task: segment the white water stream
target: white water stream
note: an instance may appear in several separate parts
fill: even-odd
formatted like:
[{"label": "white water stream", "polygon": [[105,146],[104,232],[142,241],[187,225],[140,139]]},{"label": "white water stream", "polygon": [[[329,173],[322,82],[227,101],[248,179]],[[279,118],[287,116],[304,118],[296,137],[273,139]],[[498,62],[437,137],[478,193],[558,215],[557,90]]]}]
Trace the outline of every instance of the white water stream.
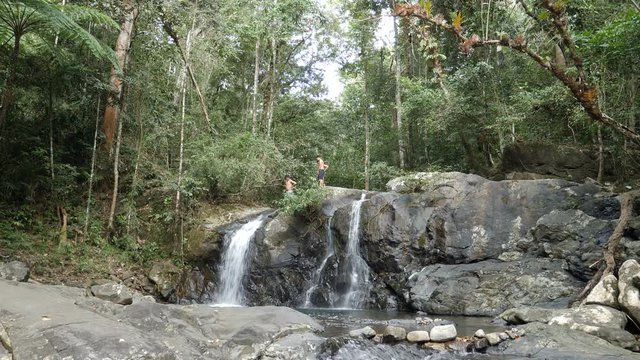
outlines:
[{"label": "white water stream", "polygon": [[312,280],[312,285],[306,292],[305,297],[305,301],[302,308],[309,308],[313,306],[311,301],[311,297],[314,291],[320,286],[320,282],[322,278],[322,274],[330,257],[335,254],[335,249],[333,241],[333,237],[331,229],[331,225],[332,217],[329,217],[326,224],[326,235],[327,247],[325,255],[320,265],[313,275]]},{"label": "white water stream", "polygon": [[245,274],[247,265],[247,256],[251,241],[253,239],[256,232],[261,226],[265,219],[264,215],[259,217],[245,224],[232,234],[228,239],[225,245],[222,262],[219,269],[219,287],[216,292],[216,302],[215,306],[242,306],[243,298],[243,278]]},{"label": "white water stream", "polygon": [[354,202],[351,209],[350,224],[346,257],[347,267],[349,274],[349,285],[348,289],[344,295],[339,306],[343,308],[347,308],[356,309],[360,307],[369,290],[370,285],[369,274],[369,267],[361,256],[359,248],[360,226],[360,212],[362,204],[365,200],[366,194],[363,193],[360,200]]}]

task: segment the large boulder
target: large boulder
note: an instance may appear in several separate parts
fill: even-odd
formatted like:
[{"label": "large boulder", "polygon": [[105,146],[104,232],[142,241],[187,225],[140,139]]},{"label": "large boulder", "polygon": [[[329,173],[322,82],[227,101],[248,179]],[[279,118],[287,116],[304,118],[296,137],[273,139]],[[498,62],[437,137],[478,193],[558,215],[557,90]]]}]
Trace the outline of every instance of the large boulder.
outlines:
[{"label": "large boulder", "polygon": [[[128,306],[121,306],[95,298],[83,298],[81,289],[70,291],[66,288],[23,283],[12,283],[0,280],[0,323],[4,324],[11,342],[13,355],[17,359],[98,359],[109,358],[115,360],[151,358],[156,359],[311,359],[316,357],[321,339],[313,334],[322,330],[321,326],[308,316],[288,308],[276,307],[230,308],[215,308],[205,305],[169,305],[140,301]],[[295,354],[301,355],[288,357],[278,354]]]},{"label": "large boulder", "polygon": [[30,270],[27,264],[23,262],[19,261],[11,261],[13,262],[4,263],[0,262],[0,279],[10,280],[15,281],[24,282],[28,281],[30,274]]},{"label": "large boulder", "polygon": [[563,270],[563,261],[546,259],[524,259],[519,261],[503,262],[492,260],[469,264],[451,265],[431,265],[412,275],[409,280],[410,294],[410,301],[413,308],[432,314],[453,314],[475,316],[495,316],[510,308],[526,305],[566,306],[568,299],[585,285]]},{"label": "large boulder", "polygon": [[591,149],[566,146],[560,147],[548,144],[516,143],[505,148],[503,152],[502,161],[502,169],[505,173],[514,172],[530,172],[542,175],[570,179],[576,181],[580,181],[589,177],[596,178],[598,173],[597,153]]},{"label": "large boulder", "polygon": [[580,210],[573,209],[569,210],[554,210],[538,219],[532,231],[532,243],[528,250],[536,255],[540,255],[567,260],[570,273],[584,280],[588,280],[594,272],[590,266],[597,261],[602,258],[602,248],[615,228],[615,221],[598,219],[585,213]]},{"label": "large boulder", "polygon": [[134,293],[128,288],[124,285],[113,282],[109,282],[104,284],[98,285],[94,285],[90,287],[91,292],[95,297],[118,304],[123,305],[129,305],[133,303],[133,299]]},{"label": "large boulder", "polygon": [[523,324],[536,322],[565,327],[573,330],[582,331],[588,334],[596,336],[618,346],[631,349],[635,347],[637,343],[634,336],[630,333],[624,330],[625,326],[627,322],[626,315],[620,311],[607,306],[597,305],[584,305],[576,308],[566,309],[548,309],[536,307],[523,307],[510,309],[499,315],[501,318],[511,324]]},{"label": "large boulder", "polygon": [[626,315],[620,311],[606,306],[598,305],[585,305],[577,308],[567,309],[556,312],[555,316],[551,318],[548,324],[553,325],[558,325],[581,331],[601,338],[608,341],[613,344],[625,348],[631,348],[635,347],[637,342],[632,334],[624,330],[627,322]]},{"label": "large boulder", "polygon": [[148,277],[155,285],[155,290],[158,295],[164,299],[169,299],[172,294],[176,291],[181,274],[181,270],[169,260],[155,262],[149,272]]},{"label": "large boulder", "polygon": [[640,264],[635,260],[628,260],[622,264],[619,270],[619,283],[618,281],[619,294],[618,301],[621,306],[631,317],[636,323],[640,323]]},{"label": "large boulder", "polygon": [[[419,173],[391,180],[387,186],[390,192],[372,194],[362,207],[361,225],[364,254],[372,269],[378,273],[412,273],[429,264],[471,262],[488,259],[496,259],[505,252],[519,250],[518,244],[526,241],[527,233],[542,216],[554,210],[579,206],[601,190],[593,184],[577,184],[557,179],[526,181],[491,181],[476,175],[453,173]],[[349,211],[337,211],[334,215],[336,232],[341,238],[348,233]]]}]

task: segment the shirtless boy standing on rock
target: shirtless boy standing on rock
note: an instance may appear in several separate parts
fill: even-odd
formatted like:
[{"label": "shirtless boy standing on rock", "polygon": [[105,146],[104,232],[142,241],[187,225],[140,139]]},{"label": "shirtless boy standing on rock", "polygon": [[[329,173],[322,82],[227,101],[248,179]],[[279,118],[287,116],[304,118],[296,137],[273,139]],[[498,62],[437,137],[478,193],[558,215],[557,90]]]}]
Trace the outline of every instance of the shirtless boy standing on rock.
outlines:
[{"label": "shirtless boy standing on rock", "polygon": [[317,156],[316,159],[318,172],[317,174],[317,178],[319,182],[320,187],[324,187],[325,185],[324,179],[325,177],[325,172],[326,170],[329,166],[322,160],[320,156]]}]

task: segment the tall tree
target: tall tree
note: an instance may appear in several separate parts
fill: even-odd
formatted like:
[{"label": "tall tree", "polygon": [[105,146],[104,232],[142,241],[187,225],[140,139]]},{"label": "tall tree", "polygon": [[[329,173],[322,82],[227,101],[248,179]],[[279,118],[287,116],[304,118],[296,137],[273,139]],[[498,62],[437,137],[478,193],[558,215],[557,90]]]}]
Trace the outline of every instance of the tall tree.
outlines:
[{"label": "tall tree", "polygon": [[105,147],[111,156],[112,151],[113,141],[119,119],[120,104],[122,100],[123,75],[125,71],[128,53],[131,45],[131,38],[133,33],[135,21],[138,15],[138,6],[135,0],[122,0],[123,20],[120,32],[117,38],[115,49],[118,67],[112,65],[110,80],[111,88],[111,92],[109,93],[104,115],[103,124],[103,131],[105,135]]},{"label": "tall tree", "polygon": [[118,36],[115,48],[119,69],[114,66],[111,70],[110,84],[112,88],[106,105],[103,124],[103,129],[106,141],[105,145],[111,157],[114,134],[118,137],[116,139],[115,154],[113,164],[113,186],[107,230],[111,233],[114,229],[114,224],[119,188],[119,178],[120,152],[122,140],[122,130],[123,116],[120,114],[121,106],[123,110],[126,100],[124,96],[123,76],[125,72],[134,28],[134,24],[138,14],[138,6],[135,0],[123,0],[123,21],[121,30]]}]

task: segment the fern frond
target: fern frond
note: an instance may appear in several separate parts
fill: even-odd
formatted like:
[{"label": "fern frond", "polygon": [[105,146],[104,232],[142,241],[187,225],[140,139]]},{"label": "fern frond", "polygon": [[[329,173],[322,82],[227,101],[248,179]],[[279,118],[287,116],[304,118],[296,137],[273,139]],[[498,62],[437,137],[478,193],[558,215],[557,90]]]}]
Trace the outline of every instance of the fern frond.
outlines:
[{"label": "fern frond", "polygon": [[47,28],[67,39],[87,48],[91,54],[97,58],[109,60],[114,66],[118,67],[115,52],[109,47],[102,45],[96,38],[83,28],[69,16],[62,12],[58,7],[43,0],[1,0],[9,5],[9,7],[22,5],[34,10],[33,16],[38,18],[40,26]]},{"label": "fern frond", "polygon": [[63,7],[59,7],[59,9],[69,16],[73,20],[78,23],[86,23],[90,22],[97,26],[100,26],[108,29],[115,30],[119,30],[119,24],[109,16],[95,9],[83,6],[72,4],[68,4]]}]

